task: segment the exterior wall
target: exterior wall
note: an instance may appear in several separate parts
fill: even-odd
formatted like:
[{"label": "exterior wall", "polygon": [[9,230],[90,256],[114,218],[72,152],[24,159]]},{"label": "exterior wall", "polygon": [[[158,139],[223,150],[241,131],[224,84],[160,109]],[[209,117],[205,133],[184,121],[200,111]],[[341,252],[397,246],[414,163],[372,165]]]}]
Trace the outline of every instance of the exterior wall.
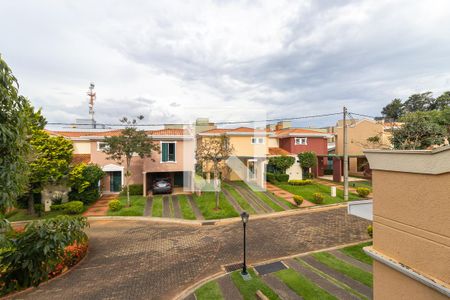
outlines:
[{"label": "exterior wall", "polygon": [[[185,144],[186,142],[181,140],[176,140],[176,147],[175,151],[176,155],[176,162],[161,162],[161,155],[163,154],[157,152],[153,152],[152,157],[143,159],[143,172],[166,172],[185,171],[189,171],[193,170],[193,164],[194,154],[193,149],[190,149],[190,145],[186,146]],[[187,155],[190,155],[192,161],[190,166],[188,162],[184,162],[188,159]],[[190,151],[190,154],[184,152],[186,151]],[[192,144],[194,142],[187,142]],[[188,170],[187,167],[191,167]],[[166,142],[171,142],[170,140]],[[156,142],[159,143],[159,141]]]},{"label": "exterior wall", "polygon": [[446,296],[424,285],[407,277],[401,273],[381,263],[374,261],[373,265],[374,279],[374,285],[373,289],[374,293],[374,299],[391,300],[407,300],[411,299],[418,300],[441,300],[448,299]]},{"label": "exterior wall", "polygon": [[[381,134],[383,142],[388,142],[385,137],[383,124],[368,120],[363,120],[353,126],[348,126],[348,155],[363,155],[364,148],[368,148],[367,138],[375,136]],[[336,127],[336,154],[343,155],[343,127]]]},{"label": "exterior wall", "polygon": [[276,148],[279,147],[279,143],[277,138],[271,137],[272,138],[268,138],[268,147],[272,148]]},{"label": "exterior wall", "polygon": [[321,138],[315,137],[307,137],[307,145],[295,145],[295,137],[289,137],[287,138],[279,138],[279,147],[291,153],[297,154],[303,152],[312,151],[319,155],[328,155],[327,143],[327,139],[320,137]]},{"label": "exterior wall", "polygon": [[296,157],[296,162],[289,168],[286,170],[286,174],[288,174],[290,180],[299,180],[303,179],[302,174],[302,170],[299,163],[298,164],[298,160]]},{"label": "exterior wall", "polygon": [[90,154],[91,152],[91,145],[90,141],[73,141],[73,144],[74,150],[73,154]]},{"label": "exterior wall", "polygon": [[230,136],[230,143],[234,148],[234,155],[240,157],[240,156],[249,157],[265,157],[268,152],[268,142],[269,138],[265,137],[265,144],[252,144],[251,142],[252,136]]},{"label": "exterior wall", "polygon": [[[97,141],[91,141],[91,161],[97,164],[101,167],[110,164],[115,164],[121,166],[125,166],[125,163],[121,164],[120,162],[112,160],[108,160],[106,154],[101,151],[97,150]],[[130,184],[143,184],[143,160],[138,156],[132,158],[130,169],[132,174],[130,178]]]}]

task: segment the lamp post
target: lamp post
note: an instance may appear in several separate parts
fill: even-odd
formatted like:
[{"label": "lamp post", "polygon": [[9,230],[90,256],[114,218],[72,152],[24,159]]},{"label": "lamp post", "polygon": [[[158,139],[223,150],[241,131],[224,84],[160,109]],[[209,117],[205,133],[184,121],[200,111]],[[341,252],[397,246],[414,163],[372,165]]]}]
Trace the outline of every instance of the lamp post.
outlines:
[{"label": "lamp post", "polygon": [[243,224],[243,263],[242,276],[245,277],[249,275],[247,271],[246,260],[246,225],[248,221],[249,217],[249,215],[246,211],[242,212],[240,216],[241,216]]}]

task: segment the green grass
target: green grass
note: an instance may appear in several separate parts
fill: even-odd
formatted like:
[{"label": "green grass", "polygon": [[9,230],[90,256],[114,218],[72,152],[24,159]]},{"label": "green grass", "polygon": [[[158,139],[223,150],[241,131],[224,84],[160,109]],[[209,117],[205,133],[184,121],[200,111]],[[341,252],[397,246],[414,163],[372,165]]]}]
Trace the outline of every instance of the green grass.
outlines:
[{"label": "green grass", "polygon": [[194,199],[202,214],[206,220],[226,218],[236,217],[240,215],[234,210],[231,204],[227,201],[223,193],[220,193],[219,204],[219,209],[216,209],[215,198],[215,192],[202,192],[202,196],[193,195]]},{"label": "green grass", "polygon": [[[349,187],[353,187],[356,188],[361,187],[370,188],[368,189],[372,190],[372,182],[370,181],[352,181],[350,182],[349,183]],[[343,183],[342,184],[343,186]]]},{"label": "green grass", "polygon": [[217,282],[216,281],[212,281],[205,284],[195,291],[196,299],[201,300],[211,300],[209,299],[219,300],[224,299],[219,286]]},{"label": "green grass", "polygon": [[168,198],[169,206],[170,216],[173,217],[174,217],[174,209],[172,199],[172,198],[169,194]]},{"label": "green grass", "polygon": [[[27,213],[27,209],[14,209],[14,210],[8,213],[7,213],[6,217],[10,222],[21,221],[30,220],[47,219],[55,217],[61,215],[67,215],[62,211],[58,211],[42,212],[41,216],[35,215],[30,215]],[[76,215],[72,215],[70,216],[74,216]],[[81,214],[76,214],[79,215]]]},{"label": "green grass", "polygon": [[222,186],[222,188],[226,189],[234,198],[238,203],[242,209],[251,214],[255,214],[256,213],[255,211],[245,199],[231,186],[227,184],[223,183]]},{"label": "green grass", "polygon": [[143,216],[144,210],[146,203],[146,197],[142,196],[130,196],[131,205],[130,207],[126,207],[127,201],[127,197],[125,196],[119,196],[118,200],[119,199],[123,206],[119,211],[112,211],[108,210],[107,215],[110,216]]},{"label": "green grass", "polygon": [[162,196],[160,195],[155,195],[153,198],[152,212],[152,216],[155,217],[162,217],[162,211],[163,207],[162,200]]},{"label": "green grass", "polygon": [[311,300],[320,299],[328,300],[329,299],[337,299],[326,291],[322,289],[305,277],[301,275],[292,269],[287,269],[279,271],[274,274],[279,278],[291,289],[306,300],[311,299]]},{"label": "green grass", "polygon": [[245,300],[256,299],[256,291],[260,290],[270,299],[280,299],[277,294],[261,281],[259,277],[258,278],[252,269],[248,269],[249,272],[252,278],[248,281],[244,281],[240,273],[242,271],[236,271],[231,274],[231,278],[235,285],[239,290],[241,294]]},{"label": "green grass", "polygon": [[258,197],[273,209],[276,212],[283,211],[285,210],[273,201],[266,195],[262,192],[254,192],[257,196]]},{"label": "green grass", "polygon": [[[335,198],[330,196],[331,187],[316,183],[310,184],[311,185],[298,186],[290,185],[286,183],[278,183],[277,186],[293,194],[302,196],[305,199],[309,201],[314,203],[312,194],[319,192],[324,196],[324,200],[322,204],[331,204],[335,203],[344,202],[343,190],[337,189]],[[353,193],[349,193],[349,201],[362,199],[359,196]]]},{"label": "green grass", "polygon": [[336,258],[331,254],[324,252],[319,253],[314,253],[313,256],[319,261],[333,269],[342,273],[370,287],[374,286],[373,285],[373,278],[372,274],[371,274],[351,265],[340,260]]},{"label": "green grass", "polygon": [[196,218],[191,206],[186,195],[179,195],[177,196],[181,209],[182,215],[184,219],[193,220],[197,219]]},{"label": "green grass", "polygon": [[372,265],[373,263],[373,259],[364,252],[362,248],[364,247],[371,246],[373,242],[366,242],[368,243],[364,243],[353,246],[346,247],[342,249],[340,249],[341,252],[362,262],[365,263]]}]

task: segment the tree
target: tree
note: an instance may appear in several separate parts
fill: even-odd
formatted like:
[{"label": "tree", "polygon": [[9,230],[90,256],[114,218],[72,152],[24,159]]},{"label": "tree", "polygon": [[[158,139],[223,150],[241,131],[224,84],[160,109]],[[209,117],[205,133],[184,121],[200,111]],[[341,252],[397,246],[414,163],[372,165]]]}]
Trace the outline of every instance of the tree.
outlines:
[{"label": "tree", "polygon": [[312,152],[303,152],[298,154],[299,162],[299,163],[302,168],[303,172],[306,176],[310,177],[310,174],[309,169],[316,166],[317,164],[317,157],[315,153],[315,152],[310,151]]},{"label": "tree", "polygon": [[292,166],[295,162],[295,158],[291,156],[281,155],[283,156],[279,156],[271,157],[270,156],[268,164],[274,166],[274,168],[284,174],[288,168]]},{"label": "tree", "polygon": [[216,205],[216,209],[219,209],[219,195],[220,187],[219,178],[220,168],[223,167],[223,163],[231,156],[234,151],[233,147],[230,143],[229,137],[222,135],[218,137],[213,137],[201,140],[196,150],[196,159],[199,164],[205,167],[209,165],[212,169],[214,174],[214,182]]},{"label": "tree", "polygon": [[70,200],[76,200],[81,201],[85,204],[88,204],[94,200],[98,199],[99,195],[98,182],[104,177],[105,173],[98,165],[94,164],[90,164],[80,163],[72,168],[69,174],[69,181],[71,188],[69,195]]},{"label": "tree", "polygon": [[425,111],[432,110],[433,104],[435,100],[432,96],[432,92],[426,92],[424,93],[414,94],[409,97],[408,100],[405,101],[404,106],[405,111],[408,112]]},{"label": "tree", "polygon": [[137,130],[136,124],[145,117],[140,116],[135,119],[129,120],[126,116],[119,121],[126,126],[125,127],[118,136],[106,137],[104,141],[107,144],[103,151],[108,155],[108,159],[115,160],[122,164],[125,160],[125,181],[127,196],[127,207],[131,206],[129,191],[129,180],[132,175],[130,169],[132,159],[135,153],[141,158],[147,157],[151,157],[153,151],[159,151],[159,146],[153,142],[152,138],[148,136],[144,130]]},{"label": "tree", "polygon": [[404,116],[401,120],[404,124],[392,132],[391,141],[395,149],[409,150],[422,149],[426,149],[431,146],[436,145],[441,145],[444,143],[446,135],[446,128],[436,122],[435,112],[419,112],[409,113]]},{"label": "tree", "polygon": [[34,201],[33,194],[41,192],[46,185],[59,183],[66,179],[69,173],[73,150],[73,146],[71,141],[60,136],[55,137],[51,136],[43,130],[35,130],[32,135],[30,141],[32,149],[32,154],[29,158],[29,188],[28,211],[30,214],[34,214]]},{"label": "tree", "polygon": [[432,106],[432,109],[440,110],[444,110],[450,107],[450,91],[447,91],[445,92],[437,98],[436,99]]},{"label": "tree", "polygon": [[7,209],[13,207],[15,201],[26,189],[28,164],[26,162],[26,158],[30,150],[29,144],[27,141],[27,116],[25,111],[29,102],[25,97],[18,95],[18,83],[11,70],[6,63],[0,56],[0,155],[0,214],[5,213]]},{"label": "tree", "polygon": [[383,108],[381,114],[387,119],[394,121],[398,120],[404,113],[404,109],[403,104],[401,99],[395,98],[397,99],[392,100],[392,102],[384,107]]}]

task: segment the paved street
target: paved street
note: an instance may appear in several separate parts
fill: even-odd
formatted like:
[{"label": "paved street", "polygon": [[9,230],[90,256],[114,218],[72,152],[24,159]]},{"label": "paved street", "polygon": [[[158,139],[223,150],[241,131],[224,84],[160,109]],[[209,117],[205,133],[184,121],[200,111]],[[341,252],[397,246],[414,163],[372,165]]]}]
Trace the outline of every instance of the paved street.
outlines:
[{"label": "paved street", "polygon": [[[29,293],[18,296],[18,298],[35,299],[99,299],[103,298],[114,299],[170,299],[192,284],[221,270],[220,266],[241,261],[242,227],[240,223],[212,226],[173,225],[140,221],[92,221],[89,231],[90,241],[90,250],[86,259],[73,271]],[[366,228],[369,222],[346,214],[346,208],[340,208],[269,219],[251,220],[248,227],[248,261],[254,263],[275,258],[359,241],[367,239]]]}]

